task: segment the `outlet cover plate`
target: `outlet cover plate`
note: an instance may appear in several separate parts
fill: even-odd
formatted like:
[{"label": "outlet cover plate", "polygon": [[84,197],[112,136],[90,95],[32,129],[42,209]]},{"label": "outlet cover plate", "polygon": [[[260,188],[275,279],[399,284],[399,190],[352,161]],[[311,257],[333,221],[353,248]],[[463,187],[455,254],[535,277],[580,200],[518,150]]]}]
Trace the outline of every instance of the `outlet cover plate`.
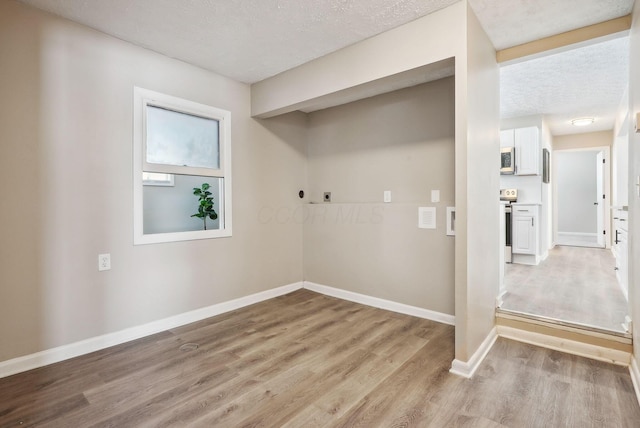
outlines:
[{"label": "outlet cover plate", "polygon": [[99,254],[98,257],[98,270],[101,271],[111,270],[110,254],[106,253],[108,254]]}]

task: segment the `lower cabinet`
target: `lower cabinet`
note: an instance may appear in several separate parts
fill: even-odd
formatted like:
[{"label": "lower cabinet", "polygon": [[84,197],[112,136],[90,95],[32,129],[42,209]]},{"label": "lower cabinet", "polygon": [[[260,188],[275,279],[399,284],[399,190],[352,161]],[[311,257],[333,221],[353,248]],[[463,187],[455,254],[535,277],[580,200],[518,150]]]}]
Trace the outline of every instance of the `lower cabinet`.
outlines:
[{"label": "lower cabinet", "polygon": [[537,255],[538,251],[538,225],[539,221],[538,210],[538,206],[534,205],[515,205],[512,211],[512,252],[515,254],[520,254]]},{"label": "lower cabinet", "polygon": [[628,218],[628,214],[626,211],[618,210],[614,212],[614,222],[615,232],[613,246],[613,250],[616,260],[616,276],[623,292],[628,299]]}]

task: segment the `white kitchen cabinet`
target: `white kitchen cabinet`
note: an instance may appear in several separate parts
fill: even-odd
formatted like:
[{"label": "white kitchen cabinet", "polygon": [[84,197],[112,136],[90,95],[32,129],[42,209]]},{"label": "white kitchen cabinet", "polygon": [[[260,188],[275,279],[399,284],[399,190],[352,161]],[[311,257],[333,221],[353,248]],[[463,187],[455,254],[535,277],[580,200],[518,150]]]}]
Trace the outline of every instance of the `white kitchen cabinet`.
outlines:
[{"label": "white kitchen cabinet", "polygon": [[505,130],[500,131],[500,146],[501,148],[508,147],[514,147],[515,145],[515,134],[514,129],[509,129]]},{"label": "white kitchen cabinet", "polygon": [[538,127],[528,127],[526,128],[518,128],[514,130],[514,138],[516,175],[540,175],[540,141]]},{"label": "white kitchen cabinet", "polygon": [[515,175],[540,175],[540,166],[541,148],[539,131],[537,127],[528,127],[524,128],[508,129],[500,131],[500,148],[511,147],[515,147]]},{"label": "white kitchen cabinet", "polygon": [[612,249],[615,256],[616,266],[616,276],[625,297],[628,298],[628,212],[621,210],[614,210],[614,227],[615,227],[613,248]]},{"label": "white kitchen cabinet", "polygon": [[512,252],[516,254],[537,255],[538,253],[539,218],[537,205],[513,205],[512,216]]}]

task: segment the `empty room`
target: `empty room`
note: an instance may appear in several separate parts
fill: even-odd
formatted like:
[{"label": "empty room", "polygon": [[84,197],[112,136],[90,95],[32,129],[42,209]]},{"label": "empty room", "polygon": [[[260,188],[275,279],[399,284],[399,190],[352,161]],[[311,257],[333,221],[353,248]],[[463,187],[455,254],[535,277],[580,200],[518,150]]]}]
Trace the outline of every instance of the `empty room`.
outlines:
[{"label": "empty room", "polygon": [[[0,427],[179,426],[349,427],[400,426],[431,427],[640,427],[640,350],[632,321],[640,312],[639,280],[640,238],[640,193],[636,180],[640,173],[640,5],[632,0],[578,1],[401,0],[305,1],[4,0],[0,2],[0,191]],[[629,163],[610,167],[626,202],[602,208],[610,235],[618,226],[611,213],[624,213],[626,240],[613,254],[624,262],[625,328],[614,334],[502,311],[505,253],[504,156],[502,134],[518,120],[504,117],[502,71],[515,64],[560,55],[609,40],[623,41],[628,74],[624,97],[609,116],[592,114],[616,157]],[[557,174],[546,175],[544,151],[562,138],[545,127],[553,112],[545,110],[531,119],[537,140],[510,150],[517,167],[526,152],[541,160],[538,168],[505,178],[511,183],[555,183]],[[536,230],[548,251],[555,247],[555,236]],[[536,208],[550,232],[555,212]],[[537,255],[516,256],[517,261],[539,260]]]}]

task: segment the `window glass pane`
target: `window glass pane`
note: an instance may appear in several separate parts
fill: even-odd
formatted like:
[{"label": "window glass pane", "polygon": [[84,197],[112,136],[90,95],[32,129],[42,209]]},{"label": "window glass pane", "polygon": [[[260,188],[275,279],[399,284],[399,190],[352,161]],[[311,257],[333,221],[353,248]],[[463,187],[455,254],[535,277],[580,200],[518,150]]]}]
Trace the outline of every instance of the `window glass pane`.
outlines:
[{"label": "window glass pane", "polygon": [[[160,186],[143,186],[143,215],[144,221],[143,234],[154,234],[204,230],[206,222],[206,230],[220,229],[224,228],[223,220],[222,191],[223,178],[219,178],[204,176],[174,175],[174,187]],[[201,188],[204,183],[209,184],[208,193],[210,191],[213,204],[212,208],[217,216],[217,219],[211,219],[210,215],[206,215],[201,218],[192,215],[199,213],[198,209],[200,202],[199,197],[194,194],[194,188]]]},{"label": "window glass pane", "polygon": [[219,122],[216,120],[174,111],[147,104],[146,162],[150,163],[170,165],[220,169],[219,150]]}]

